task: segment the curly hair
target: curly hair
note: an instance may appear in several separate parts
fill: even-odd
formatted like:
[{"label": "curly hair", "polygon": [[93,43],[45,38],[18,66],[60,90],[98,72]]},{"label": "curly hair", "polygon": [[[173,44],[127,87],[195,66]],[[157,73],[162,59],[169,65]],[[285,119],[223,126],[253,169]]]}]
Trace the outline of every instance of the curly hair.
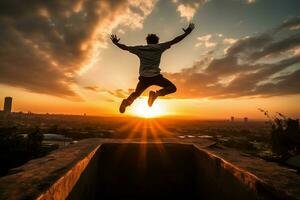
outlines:
[{"label": "curly hair", "polygon": [[146,38],[147,43],[150,44],[157,44],[159,41],[159,37],[155,34],[148,34]]}]

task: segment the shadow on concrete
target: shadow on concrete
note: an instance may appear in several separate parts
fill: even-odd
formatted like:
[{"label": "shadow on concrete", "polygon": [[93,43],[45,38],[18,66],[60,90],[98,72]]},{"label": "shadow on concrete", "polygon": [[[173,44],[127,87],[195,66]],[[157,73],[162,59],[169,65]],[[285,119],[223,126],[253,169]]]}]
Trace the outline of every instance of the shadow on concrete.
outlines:
[{"label": "shadow on concrete", "polygon": [[159,197],[167,198],[212,199],[255,199],[255,194],[235,177],[231,171],[227,171],[220,167],[220,163],[210,159],[206,153],[200,151],[192,145],[178,144],[157,144],[153,143],[149,144],[103,144],[90,162],[71,192],[67,199],[96,199],[129,198],[155,198]]}]

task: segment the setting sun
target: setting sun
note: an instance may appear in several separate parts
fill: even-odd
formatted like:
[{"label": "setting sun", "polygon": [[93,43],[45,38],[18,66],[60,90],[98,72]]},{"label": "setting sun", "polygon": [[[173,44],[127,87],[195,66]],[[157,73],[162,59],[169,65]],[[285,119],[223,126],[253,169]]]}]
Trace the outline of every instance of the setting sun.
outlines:
[{"label": "setting sun", "polygon": [[135,104],[130,112],[132,114],[140,117],[147,118],[160,117],[158,116],[166,115],[165,110],[163,106],[160,102],[159,100],[154,103],[152,107],[149,107],[147,103],[147,99],[142,98],[144,99],[139,99],[133,104]]}]

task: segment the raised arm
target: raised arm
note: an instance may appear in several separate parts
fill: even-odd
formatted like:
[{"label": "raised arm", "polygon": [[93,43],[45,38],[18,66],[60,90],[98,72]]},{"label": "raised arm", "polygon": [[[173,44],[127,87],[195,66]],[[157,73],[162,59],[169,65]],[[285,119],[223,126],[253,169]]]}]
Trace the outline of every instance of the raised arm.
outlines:
[{"label": "raised arm", "polygon": [[172,40],[166,43],[170,43],[170,45],[176,44],[177,43],[184,39],[185,37],[191,33],[194,28],[194,24],[192,23],[190,23],[188,27],[186,29],[182,28],[182,29],[184,32],[183,34],[178,36]]},{"label": "raised arm", "polygon": [[115,45],[119,47],[119,48],[123,50],[127,50],[128,51],[129,50],[128,46],[127,46],[123,44],[119,43],[120,39],[120,38],[117,37],[117,35],[112,34],[110,38]]}]

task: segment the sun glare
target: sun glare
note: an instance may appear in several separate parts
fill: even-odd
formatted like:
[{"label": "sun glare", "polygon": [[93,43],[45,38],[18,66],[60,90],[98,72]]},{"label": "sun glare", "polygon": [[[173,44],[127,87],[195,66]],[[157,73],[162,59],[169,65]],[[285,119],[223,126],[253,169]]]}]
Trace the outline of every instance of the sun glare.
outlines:
[{"label": "sun glare", "polygon": [[152,118],[164,115],[165,113],[165,111],[162,105],[159,101],[155,101],[151,108],[149,107],[147,103],[147,99],[137,99],[132,106],[132,109],[130,113],[131,113],[134,115],[145,118]]}]

